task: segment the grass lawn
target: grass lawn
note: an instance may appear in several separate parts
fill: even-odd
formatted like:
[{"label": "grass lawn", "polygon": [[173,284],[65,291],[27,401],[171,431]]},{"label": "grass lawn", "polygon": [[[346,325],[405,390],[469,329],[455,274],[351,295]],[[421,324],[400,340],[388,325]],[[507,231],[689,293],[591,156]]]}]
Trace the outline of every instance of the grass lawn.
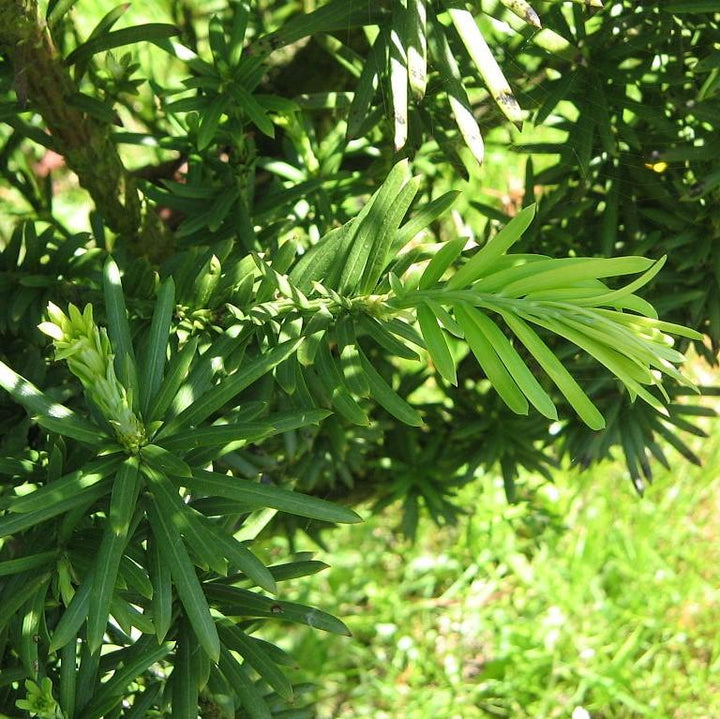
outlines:
[{"label": "grass lawn", "polygon": [[437,528],[427,520],[421,524],[416,545],[407,544],[396,532],[399,509],[328,535],[332,568],[295,586],[285,598],[314,603],[343,618],[355,634],[351,639],[291,628],[279,636],[303,668],[296,680],[317,677],[320,718],[472,719],[482,717],[522,717],[712,719],[720,715],[720,438],[714,436],[701,447],[706,466],[696,469],[677,457],[672,472],[660,472],[643,500],[636,496],[621,464],[607,463],[583,474],[570,470],[560,473],[554,486],[526,478],[520,505],[507,506],[500,481],[489,475],[459,495],[469,515],[456,527]]}]

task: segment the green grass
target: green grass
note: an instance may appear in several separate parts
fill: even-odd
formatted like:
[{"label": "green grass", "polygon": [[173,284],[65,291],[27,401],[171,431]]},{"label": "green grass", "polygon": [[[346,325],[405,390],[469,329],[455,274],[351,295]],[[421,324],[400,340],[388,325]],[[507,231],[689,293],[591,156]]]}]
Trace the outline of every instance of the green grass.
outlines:
[{"label": "green grass", "polygon": [[720,529],[716,521],[720,513],[720,437],[705,443],[706,467],[694,469],[678,458],[672,472],[661,473],[643,500],[635,495],[620,463],[603,465],[585,474],[567,471],[552,486],[526,479],[523,504],[509,507],[503,498],[502,483],[488,476],[460,496],[469,516],[458,526],[438,529],[428,521],[421,524],[416,545],[405,543],[395,531],[399,510],[329,535],[332,569],[294,588],[291,598],[315,603],[345,619],[355,635],[350,640],[294,628],[280,634],[302,668],[295,679],[314,677],[318,685],[319,718],[473,719],[477,717],[570,717],[574,719],[623,719],[633,717],[708,719],[720,716]]}]

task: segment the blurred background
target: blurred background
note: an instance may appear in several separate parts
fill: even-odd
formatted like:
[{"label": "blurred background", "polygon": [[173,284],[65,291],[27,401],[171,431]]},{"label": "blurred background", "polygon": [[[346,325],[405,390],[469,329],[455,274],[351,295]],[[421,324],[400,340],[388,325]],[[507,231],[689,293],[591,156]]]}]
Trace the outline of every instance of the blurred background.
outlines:
[{"label": "blurred background", "polygon": [[[439,528],[428,519],[420,520],[415,543],[404,540],[398,530],[400,506],[390,507],[362,525],[339,529],[330,536],[331,557],[309,542],[299,545],[333,566],[312,581],[296,582],[294,599],[318,605],[344,618],[354,635],[349,639],[293,627],[272,636],[290,650],[303,669],[296,679],[316,675],[319,718],[478,719],[488,717],[567,717],[573,719],[627,719],[634,718],[713,719],[720,714],[720,439],[716,433],[696,446],[704,465],[698,468],[673,455],[672,470],[662,470],[642,499],[634,493],[623,461],[607,461],[585,472],[568,467],[557,472],[553,484],[525,474],[518,483],[518,504],[508,505],[500,477],[489,474],[460,492],[456,501],[467,513],[454,525]],[[286,546],[266,546],[269,555],[285,556]]]}]

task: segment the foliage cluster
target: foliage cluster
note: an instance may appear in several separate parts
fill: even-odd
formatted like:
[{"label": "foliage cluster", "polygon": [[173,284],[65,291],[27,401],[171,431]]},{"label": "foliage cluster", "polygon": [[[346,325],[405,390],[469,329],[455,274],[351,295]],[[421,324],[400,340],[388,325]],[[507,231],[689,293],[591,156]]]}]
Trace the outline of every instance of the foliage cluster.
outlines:
[{"label": "foliage cluster", "polygon": [[[326,526],[360,520],[350,506],[371,497],[375,510],[400,499],[405,533],[413,536],[423,507],[439,522],[452,522],[460,510],[452,496],[481,471],[499,468],[510,500],[521,467],[548,476],[564,455],[589,465],[620,444],[638,490],[651,475],[650,456],[667,463],[658,436],[695,459],[677,431],[703,432],[688,420],[708,410],[674,400],[694,388],[678,369],[691,342],[711,357],[720,342],[716,237],[718,80],[716,3],[703,1],[637,8],[633,2],[546,2],[539,15],[522,0],[483,3],[482,13],[462,3],[419,0],[293,2],[232,0],[217,7],[167,0],[142,19],[134,8],[59,0],[38,7],[34,0],[0,0],[3,93],[0,171],[9,188],[3,198],[0,447],[0,709],[60,717],[223,716],[311,716],[281,667],[293,661],[277,646],[253,635],[266,623],[296,622],[342,635],[346,625],[320,608],[283,600],[279,582],[320,571],[325,565],[302,556],[267,566],[251,546],[260,533],[304,531],[318,539]],[[530,120],[552,126],[557,142],[515,143],[514,150],[528,154],[522,206],[505,215],[475,193],[458,200],[458,173],[476,187],[486,137]],[[62,203],[74,176],[89,195],[87,220]],[[448,213],[456,199],[467,220]]]}]

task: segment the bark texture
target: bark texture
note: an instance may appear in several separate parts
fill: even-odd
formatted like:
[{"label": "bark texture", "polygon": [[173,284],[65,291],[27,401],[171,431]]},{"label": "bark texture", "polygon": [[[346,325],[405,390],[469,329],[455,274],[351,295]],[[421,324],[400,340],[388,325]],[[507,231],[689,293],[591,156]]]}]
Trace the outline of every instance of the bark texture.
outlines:
[{"label": "bark texture", "polygon": [[64,156],[67,167],[77,174],[80,183],[89,193],[108,227],[116,233],[132,254],[157,262],[172,253],[172,240],[153,212],[143,217],[143,208],[134,180],[127,171],[111,138],[111,129],[67,103],[67,99],[79,91],[55,47],[44,23],[39,18],[36,0],[0,0],[0,50],[9,56],[14,66],[16,91],[20,100],[42,117],[53,139],[56,151]]}]

